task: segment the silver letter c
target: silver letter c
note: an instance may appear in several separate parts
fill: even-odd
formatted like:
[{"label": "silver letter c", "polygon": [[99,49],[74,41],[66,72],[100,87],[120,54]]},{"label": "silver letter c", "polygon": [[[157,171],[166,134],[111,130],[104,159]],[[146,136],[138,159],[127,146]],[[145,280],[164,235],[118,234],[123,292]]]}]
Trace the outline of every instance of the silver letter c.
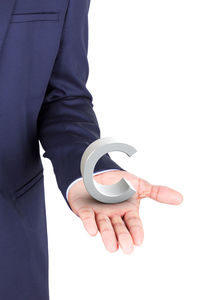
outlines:
[{"label": "silver letter c", "polygon": [[118,182],[114,184],[110,185],[103,185],[96,182],[93,178],[93,174],[95,166],[98,160],[105,154],[112,151],[118,151],[123,152],[129,156],[129,157],[133,155],[137,150],[132,146],[118,141],[112,137],[106,137],[94,141],[87,147],[82,156],[81,161],[80,167],[83,180],[86,189],[91,196],[97,200],[104,203],[119,203],[124,201],[128,199],[136,193],[136,190],[134,189],[129,181],[123,178]]}]

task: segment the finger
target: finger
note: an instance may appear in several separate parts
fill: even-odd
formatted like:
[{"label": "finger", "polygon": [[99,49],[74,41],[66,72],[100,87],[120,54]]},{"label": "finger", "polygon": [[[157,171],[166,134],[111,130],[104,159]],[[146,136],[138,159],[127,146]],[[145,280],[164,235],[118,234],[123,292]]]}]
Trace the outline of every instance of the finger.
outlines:
[{"label": "finger", "polygon": [[118,245],[114,230],[110,221],[109,217],[103,214],[97,214],[96,216],[96,220],[98,228],[102,238],[104,244],[107,250],[111,252],[115,252],[118,248]]},{"label": "finger", "polygon": [[177,205],[181,203],[183,201],[183,197],[182,194],[177,191],[166,186],[157,185],[153,185],[148,182],[147,181],[140,178],[138,178],[138,197],[139,199],[143,198],[148,197],[162,203]]},{"label": "finger", "polygon": [[135,245],[139,246],[140,245],[141,245],[144,239],[144,234],[142,222],[138,214],[136,214],[130,211],[131,212],[127,212],[124,216],[123,219],[131,235]]},{"label": "finger", "polygon": [[111,221],[116,235],[119,242],[120,246],[125,254],[130,254],[133,252],[134,248],[133,240],[125,224],[120,216],[116,215],[115,215],[111,217]]},{"label": "finger", "polygon": [[91,236],[95,236],[97,234],[98,230],[95,219],[95,214],[92,208],[88,208],[86,207],[78,210],[78,213],[81,219],[86,230]]},{"label": "finger", "polygon": [[178,192],[168,187],[164,186],[152,185],[151,188],[150,194],[150,198],[151,198],[159,202],[160,202],[168,204],[176,205],[180,204],[183,200],[183,195]]}]

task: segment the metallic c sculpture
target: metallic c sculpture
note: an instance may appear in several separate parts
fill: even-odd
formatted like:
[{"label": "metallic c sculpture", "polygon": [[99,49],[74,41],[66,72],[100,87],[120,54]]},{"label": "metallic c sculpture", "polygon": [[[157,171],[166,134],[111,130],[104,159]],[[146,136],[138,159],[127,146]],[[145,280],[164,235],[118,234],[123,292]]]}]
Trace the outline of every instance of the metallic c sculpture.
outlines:
[{"label": "metallic c sculpture", "polygon": [[123,152],[129,156],[129,157],[133,155],[137,150],[133,146],[120,142],[116,139],[112,137],[106,137],[94,141],[87,147],[82,156],[80,166],[81,172],[83,179],[84,184],[86,189],[91,196],[97,200],[104,203],[119,203],[124,201],[128,199],[136,193],[136,191],[128,180],[123,178],[118,182],[114,184],[110,185],[103,185],[96,182],[93,178],[93,174],[95,166],[98,160],[104,155],[109,152],[114,151],[119,151]]}]

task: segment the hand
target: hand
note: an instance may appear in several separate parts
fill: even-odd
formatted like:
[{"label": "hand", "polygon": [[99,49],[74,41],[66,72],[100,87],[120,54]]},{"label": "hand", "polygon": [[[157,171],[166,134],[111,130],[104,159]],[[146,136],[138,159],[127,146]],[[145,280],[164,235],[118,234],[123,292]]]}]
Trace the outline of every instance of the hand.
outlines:
[{"label": "hand", "polygon": [[143,242],[144,234],[142,223],[139,214],[140,199],[148,197],[162,203],[177,205],[183,201],[183,196],[178,192],[165,186],[152,185],[148,182],[128,172],[119,170],[115,170],[94,175],[96,182],[103,184],[113,184],[119,181],[123,177],[131,182],[136,191],[135,195],[124,202],[112,204],[102,203],[93,198],[87,191],[82,180],[76,183],[70,188],[68,196],[68,201],[74,213],[80,217],[86,230],[91,236],[95,236],[99,231],[101,235],[103,243],[108,251],[113,252],[117,251],[120,246],[125,254],[131,254],[134,248],[134,245],[138,246]]}]

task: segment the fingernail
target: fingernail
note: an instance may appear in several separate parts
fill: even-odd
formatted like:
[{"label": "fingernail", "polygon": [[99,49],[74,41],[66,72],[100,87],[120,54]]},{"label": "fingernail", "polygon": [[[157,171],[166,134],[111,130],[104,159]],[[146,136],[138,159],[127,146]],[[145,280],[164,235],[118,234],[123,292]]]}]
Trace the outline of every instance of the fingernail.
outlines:
[{"label": "fingernail", "polygon": [[89,232],[91,235],[96,235],[96,231],[97,232],[95,228],[91,228],[90,227]]},{"label": "fingernail", "polygon": [[132,245],[126,245],[126,247],[122,247],[123,252],[126,254],[131,254],[133,252],[134,248],[134,246]]},{"label": "fingernail", "polygon": [[107,249],[111,252],[115,252],[117,249],[118,248],[114,245],[112,244],[108,244],[110,245],[107,245]]}]

